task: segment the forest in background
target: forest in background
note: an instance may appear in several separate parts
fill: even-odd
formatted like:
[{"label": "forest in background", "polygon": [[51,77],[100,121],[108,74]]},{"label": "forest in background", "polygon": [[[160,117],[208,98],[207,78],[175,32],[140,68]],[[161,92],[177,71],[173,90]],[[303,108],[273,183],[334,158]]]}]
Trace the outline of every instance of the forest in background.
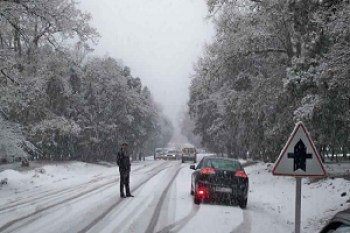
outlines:
[{"label": "forest in background", "polygon": [[193,132],[200,137],[203,146],[214,152],[227,154],[231,157],[251,157],[265,161],[274,162],[288,138],[297,121],[303,121],[310,133],[321,156],[337,159],[337,155],[346,155],[350,152],[350,2],[346,0],[206,0],[209,9],[208,18],[213,21],[216,31],[215,41],[206,46],[204,55],[199,58],[194,68],[190,90],[189,113],[193,122]]},{"label": "forest in background", "polygon": [[92,56],[93,46],[97,44],[100,37],[96,29],[90,25],[92,16],[80,10],[77,1],[71,0],[0,0],[0,127],[2,131],[0,137],[0,150],[3,155],[12,156],[27,153],[39,160],[50,160],[61,161],[73,159],[90,162],[101,160],[113,161],[121,142],[127,142],[136,158],[140,153],[148,155],[153,153],[155,147],[165,147],[170,140],[174,131],[171,121],[163,115],[161,107],[155,102],[149,89],[142,85],[141,79],[132,75],[131,69],[118,60],[109,56],[101,57]]}]

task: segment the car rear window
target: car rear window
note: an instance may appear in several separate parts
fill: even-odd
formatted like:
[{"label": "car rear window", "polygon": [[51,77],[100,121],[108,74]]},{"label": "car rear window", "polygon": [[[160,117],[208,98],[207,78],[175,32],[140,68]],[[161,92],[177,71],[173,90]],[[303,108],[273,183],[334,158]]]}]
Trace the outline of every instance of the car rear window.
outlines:
[{"label": "car rear window", "polygon": [[185,148],[181,151],[186,155],[190,155],[195,153],[196,151],[196,149],[194,148]]},{"label": "car rear window", "polygon": [[219,169],[231,171],[235,171],[242,170],[241,166],[240,166],[239,162],[235,161],[221,160],[210,159],[209,161],[208,159],[208,167],[216,169]]}]

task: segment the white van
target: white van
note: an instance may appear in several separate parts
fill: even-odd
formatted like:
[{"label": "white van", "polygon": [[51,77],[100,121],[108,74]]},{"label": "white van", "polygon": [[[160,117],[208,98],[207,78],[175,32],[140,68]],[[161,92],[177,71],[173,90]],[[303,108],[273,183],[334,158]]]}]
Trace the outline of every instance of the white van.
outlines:
[{"label": "white van", "polygon": [[197,152],[195,148],[183,148],[181,154],[182,154],[181,158],[182,156],[182,163],[184,163],[186,161],[194,161],[192,162],[197,163]]}]

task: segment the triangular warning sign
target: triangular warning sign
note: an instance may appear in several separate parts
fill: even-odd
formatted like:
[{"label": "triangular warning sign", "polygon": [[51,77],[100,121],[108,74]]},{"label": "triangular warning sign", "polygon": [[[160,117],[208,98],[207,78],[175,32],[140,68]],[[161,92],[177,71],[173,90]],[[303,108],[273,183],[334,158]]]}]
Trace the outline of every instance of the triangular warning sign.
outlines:
[{"label": "triangular warning sign", "polygon": [[275,164],[271,174],[278,176],[284,176],[307,177],[324,177],[326,173],[320,157],[316,150],[314,145],[303,123],[299,122],[295,127],[286,145],[283,149]]}]

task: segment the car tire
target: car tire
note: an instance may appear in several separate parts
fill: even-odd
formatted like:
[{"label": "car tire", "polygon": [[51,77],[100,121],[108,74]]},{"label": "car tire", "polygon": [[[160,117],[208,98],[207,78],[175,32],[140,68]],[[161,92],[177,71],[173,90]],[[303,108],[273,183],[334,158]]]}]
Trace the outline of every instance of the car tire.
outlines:
[{"label": "car tire", "polygon": [[241,199],[243,200],[239,200],[239,205],[241,209],[245,209],[247,205],[247,201],[249,200],[245,199]]},{"label": "car tire", "polygon": [[197,196],[195,193],[194,202],[195,205],[200,205],[201,201],[202,200],[196,197]]},{"label": "car tire", "polygon": [[194,192],[191,186],[190,194],[193,195],[194,195]]},{"label": "car tire", "polygon": [[202,199],[198,198],[197,191],[197,184],[195,185],[194,194],[194,204],[196,205],[200,205],[201,201],[201,200]]},{"label": "car tire", "polygon": [[184,160],[182,160],[182,163],[184,163]]}]

